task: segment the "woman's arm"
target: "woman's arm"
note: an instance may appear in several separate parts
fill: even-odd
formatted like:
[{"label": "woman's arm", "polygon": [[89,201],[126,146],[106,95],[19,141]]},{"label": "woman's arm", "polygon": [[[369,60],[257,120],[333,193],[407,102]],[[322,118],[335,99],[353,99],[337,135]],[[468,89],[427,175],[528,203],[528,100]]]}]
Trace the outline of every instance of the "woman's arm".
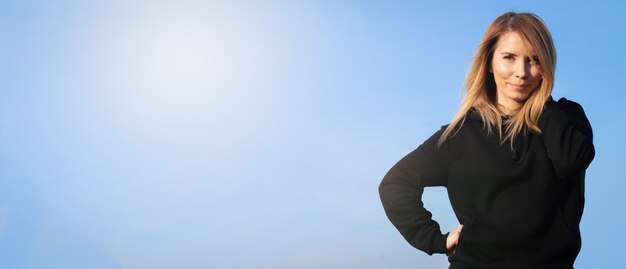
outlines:
[{"label": "woman's arm", "polygon": [[438,223],[431,219],[432,214],[423,207],[422,196],[424,187],[431,186],[447,186],[447,180],[448,146],[445,142],[441,147],[437,147],[437,141],[447,125],[437,132],[416,149],[397,162],[384,177],[379,187],[379,194],[386,213],[389,219],[411,245],[429,254],[446,252],[446,240],[449,233],[442,235]]},{"label": "woman's arm", "polygon": [[546,103],[544,111],[540,117],[538,123],[542,133],[543,142],[546,146],[547,154],[552,162],[555,171],[558,176],[562,178],[569,178],[580,174],[589,166],[595,155],[595,151],[593,141],[592,129],[583,109],[578,103],[562,98],[556,103],[551,97]]}]

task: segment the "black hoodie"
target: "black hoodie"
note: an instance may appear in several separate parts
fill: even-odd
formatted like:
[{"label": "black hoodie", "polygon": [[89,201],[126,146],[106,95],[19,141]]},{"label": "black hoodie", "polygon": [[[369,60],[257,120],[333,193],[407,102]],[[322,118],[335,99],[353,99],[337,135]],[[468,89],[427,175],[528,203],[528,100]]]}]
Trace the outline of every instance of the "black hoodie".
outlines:
[{"label": "black hoodie", "polygon": [[389,219],[411,245],[431,255],[435,253],[446,253],[446,240],[449,233],[442,234],[438,223],[432,219],[431,213],[423,207],[421,199],[424,186],[445,186],[453,209],[459,222],[464,225],[454,253],[449,255],[450,268],[494,269],[513,268],[572,268],[581,247],[581,239],[579,227],[584,205],[584,181],[585,171],[594,157],[595,152],[592,140],[592,129],[581,106],[562,97],[557,103],[550,97],[538,123],[542,133],[517,136],[513,151],[508,140],[501,144],[497,131],[488,136],[480,116],[473,109],[469,111],[463,124],[457,133],[438,147],[437,142],[447,125],[445,125],[416,149],[400,160],[383,178],[379,191],[383,206]]}]

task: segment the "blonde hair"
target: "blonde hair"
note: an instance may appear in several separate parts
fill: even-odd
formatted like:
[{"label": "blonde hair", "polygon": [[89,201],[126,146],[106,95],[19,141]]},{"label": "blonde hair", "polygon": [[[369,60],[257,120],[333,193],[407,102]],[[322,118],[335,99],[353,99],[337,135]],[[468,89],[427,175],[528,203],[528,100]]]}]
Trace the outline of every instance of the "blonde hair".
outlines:
[{"label": "blonde hair", "polygon": [[[526,134],[530,131],[541,133],[538,124],[538,120],[544,108],[544,104],[551,95],[554,84],[554,74],[556,63],[556,53],[551,35],[544,23],[537,15],[530,13],[522,13],[506,12],[495,19],[488,28],[478,48],[471,68],[466,78],[463,89],[465,94],[461,107],[449,125],[445,130],[439,140],[439,145],[453,135],[454,130],[458,131],[465,121],[465,117],[472,107],[479,114],[489,135],[493,133],[492,129],[497,127],[498,133],[502,142],[509,140],[513,149],[515,137],[519,134]],[[537,88],[532,91],[518,110],[513,113],[509,119],[504,121],[507,125],[503,138],[502,130],[503,122],[497,107],[496,96],[496,86],[493,75],[489,70],[498,39],[505,34],[511,32],[518,33],[537,53],[540,71],[543,78]]]}]

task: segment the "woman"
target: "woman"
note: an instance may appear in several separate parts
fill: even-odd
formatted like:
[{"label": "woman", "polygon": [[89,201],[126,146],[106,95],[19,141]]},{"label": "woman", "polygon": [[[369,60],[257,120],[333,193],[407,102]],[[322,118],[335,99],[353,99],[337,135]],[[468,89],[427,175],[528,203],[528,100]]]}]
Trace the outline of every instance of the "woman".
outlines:
[{"label": "woman", "polygon": [[[572,268],[581,246],[579,225],[584,205],[584,174],[595,154],[592,138],[592,129],[581,106],[562,97],[557,103],[551,96],[553,86],[556,55],[550,33],[540,18],[534,14],[508,12],[498,17],[488,28],[479,47],[464,86],[466,93],[461,108],[450,124],[444,126],[421,145],[394,165],[384,178],[379,188],[380,196],[387,216],[409,243],[430,255],[434,253],[447,253],[451,268]],[[453,210],[462,225],[443,235],[438,224],[424,207],[421,199],[423,188],[429,186],[446,186]]]}]

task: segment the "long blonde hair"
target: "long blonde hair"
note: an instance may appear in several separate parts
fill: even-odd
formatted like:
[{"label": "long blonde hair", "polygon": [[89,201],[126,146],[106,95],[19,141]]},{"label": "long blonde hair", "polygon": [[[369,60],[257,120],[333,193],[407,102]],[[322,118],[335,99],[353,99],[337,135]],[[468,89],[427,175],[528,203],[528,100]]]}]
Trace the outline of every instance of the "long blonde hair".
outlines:
[{"label": "long blonde hair", "polygon": [[[544,104],[551,94],[554,84],[554,77],[556,62],[556,53],[551,35],[544,23],[537,15],[530,13],[521,13],[507,12],[497,17],[488,28],[479,46],[471,68],[467,76],[463,87],[465,94],[461,107],[449,125],[445,130],[439,140],[440,145],[460,129],[469,110],[473,108],[480,116],[489,135],[493,133],[493,128],[496,128],[502,142],[509,140],[513,149],[515,137],[519,134],[526,134],[530,131],[541,133],[538,124],[538,120],[544,108]],[[488,71],[490,67],[497,42],[500,37],[509,32],[514,32],[520,34],[524,40],[534,48],[538,55],[539,68],[543,78],[537,88],[532,91],[519,109],[506,121],[507,125],[503,140],[502,127],[504,123],[497,107],[496,98],[496,86],[493,74]]]}]

